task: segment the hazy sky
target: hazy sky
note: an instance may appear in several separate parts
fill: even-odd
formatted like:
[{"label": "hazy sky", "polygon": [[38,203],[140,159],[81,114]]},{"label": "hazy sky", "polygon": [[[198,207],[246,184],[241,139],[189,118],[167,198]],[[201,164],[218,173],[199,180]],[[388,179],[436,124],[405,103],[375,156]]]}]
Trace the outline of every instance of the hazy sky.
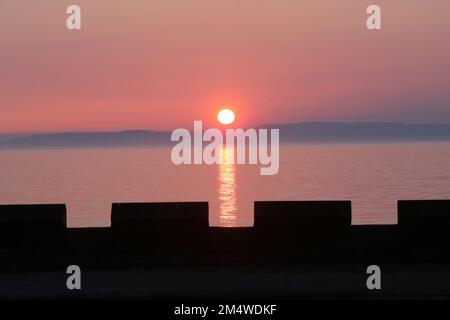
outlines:
[{"label": "hazy sky", "polygon": [[[236,125],[249,126],[265,123],[304,121],[365,121],[450,122],[450,0],[398,0],[394,1],[336,0],[128,0],[71,0],[13,0],[0,2],[0,132],[44,132],[84,130],[160,129],[192,126],[193,120],[203,120],[215,126],[215,114],[221,106],[227,105],[236,110],[238,121]],[[382,31],[369,31],[366,27],[366,7],[374,2],[382,7]],[[66,6],[77,3],[82,9],[82,31],[66,30]]]}]

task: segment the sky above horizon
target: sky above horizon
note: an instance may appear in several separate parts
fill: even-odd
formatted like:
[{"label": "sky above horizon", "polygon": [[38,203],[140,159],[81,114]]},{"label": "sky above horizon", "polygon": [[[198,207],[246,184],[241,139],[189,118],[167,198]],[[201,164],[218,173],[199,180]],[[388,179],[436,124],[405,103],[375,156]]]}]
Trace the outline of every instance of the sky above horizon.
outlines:
[{"label": "sky above horizon", "polygon": [[[16,0],[0,2],[0,133],[75,131],[102,131],[136,129],[168,130],[180,127],[191,128],[194,120],[204,120],[207,126],[217,126],[216,113],[221,107],[230,106],[236,113],[236,126],[250,127],[261,124],[309,121],[351,121],[450,122],[450,0],[427,1],[423,0],[394,1],[336,0],[301,1],[297,0],[262,1],[258,0],[159,0],[107,1]],[[382,8],[382,31],[369,31],[366,27],[366,7],[376,3]],[[82,8],[82,30],[66,30],[66,7],[76,3]]]}]

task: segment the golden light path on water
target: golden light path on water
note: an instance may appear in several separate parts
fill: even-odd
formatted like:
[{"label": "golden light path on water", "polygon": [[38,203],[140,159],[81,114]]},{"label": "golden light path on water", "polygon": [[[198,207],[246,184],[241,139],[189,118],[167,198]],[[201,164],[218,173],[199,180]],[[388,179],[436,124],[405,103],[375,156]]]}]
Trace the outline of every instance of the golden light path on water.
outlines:
[{"label": "golden light path on water", "polygon": [[234,162],[234,146],[223,145],[220,156],[222,161],[222,163],[218,165],[218,186],[220,209],[219,218],[221,227],[232,227],[237,225],[237,216],[236,193],[236,187],[237,189],[235,178],[236,172],[236,166]]}]

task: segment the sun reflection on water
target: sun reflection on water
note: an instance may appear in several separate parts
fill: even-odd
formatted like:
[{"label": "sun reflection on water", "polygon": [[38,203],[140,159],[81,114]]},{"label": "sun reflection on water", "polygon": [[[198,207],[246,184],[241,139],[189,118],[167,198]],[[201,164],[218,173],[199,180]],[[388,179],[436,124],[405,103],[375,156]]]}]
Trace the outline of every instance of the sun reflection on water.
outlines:
[{"label": "sun reflection on water", "polygon": [[226,227],[232,227],[237,225],[237,216],[236,193],[236,186],[235,175],[236,167],[234,161],[234,147],[224,145],[221,150],[221,156],[222,162],[219,166],[218,187],[220,207],[219,221],[221,226]]}]

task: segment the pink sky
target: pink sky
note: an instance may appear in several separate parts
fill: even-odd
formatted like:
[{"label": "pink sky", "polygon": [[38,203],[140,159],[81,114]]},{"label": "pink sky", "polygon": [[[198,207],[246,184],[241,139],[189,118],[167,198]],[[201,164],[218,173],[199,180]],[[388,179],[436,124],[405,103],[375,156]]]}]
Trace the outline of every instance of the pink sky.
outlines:
[{"label": "pink sky", "polygon": [[[389,121],[412,122],[450,122],[450,4],[448,0],[369,1],[229,0],[153,0],[113,1],[109,0],[43,1],[16,0],[0,2],[0,133],[142,129],[166,130],[178,127],[191,127],[193,120],[203,120],[215,126],[215,114],[221,106],[230,106],[237,112],[238,126],[249,126],[268,123],[303,121]],[[370,31],[365,28],[366,7],[374,2],[382,7],[383,31]],[[82,7],[82,31],[70,31],[65,28],[66,6],[75,3]]]}]

